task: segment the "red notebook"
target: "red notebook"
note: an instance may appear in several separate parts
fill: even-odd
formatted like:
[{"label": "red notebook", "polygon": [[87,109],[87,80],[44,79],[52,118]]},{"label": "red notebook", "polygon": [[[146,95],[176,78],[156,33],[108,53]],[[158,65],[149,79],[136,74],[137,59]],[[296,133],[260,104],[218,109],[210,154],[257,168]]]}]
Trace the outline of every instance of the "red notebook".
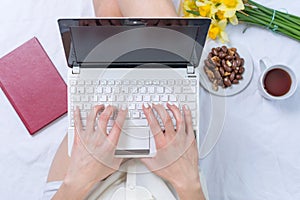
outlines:
[{"label": "red notebook", "polygon": [[16,111],[31,135],[32,135],[47,125],[67,112],[67,86],[61,77],[39,42],[37,38],[33,38],[0,59],[0,85],[12,105]]}]

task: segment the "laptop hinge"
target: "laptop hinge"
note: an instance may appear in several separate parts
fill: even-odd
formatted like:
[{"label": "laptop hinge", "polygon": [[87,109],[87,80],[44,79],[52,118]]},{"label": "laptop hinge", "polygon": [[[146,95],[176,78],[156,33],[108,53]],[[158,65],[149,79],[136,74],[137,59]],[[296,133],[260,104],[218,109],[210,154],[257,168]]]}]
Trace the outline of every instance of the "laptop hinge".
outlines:
[{"label": "laptop hinge", "polygon": [[80,65],[78,64],[74,64],[72,69],[72,73],[75,74],[79,74],[80,72]]},{"label": "laptop hinge", "polygon": [[187,65],[187,74],[194,74],[195,73],[195,69],[193,65]]}]

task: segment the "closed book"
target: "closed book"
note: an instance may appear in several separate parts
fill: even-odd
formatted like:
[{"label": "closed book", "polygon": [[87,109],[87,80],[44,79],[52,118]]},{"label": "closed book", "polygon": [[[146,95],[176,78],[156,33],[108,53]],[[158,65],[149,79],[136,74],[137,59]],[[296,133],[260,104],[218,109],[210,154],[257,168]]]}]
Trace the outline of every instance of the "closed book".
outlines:
[{"label": "closed book", "polygon": [[52,122],[67,112],[67,87],[64,81],[44,50],[37,38],[34,37],[0,59],[0,84],[1,88],[7,97],[29,132],[32,135]]}]

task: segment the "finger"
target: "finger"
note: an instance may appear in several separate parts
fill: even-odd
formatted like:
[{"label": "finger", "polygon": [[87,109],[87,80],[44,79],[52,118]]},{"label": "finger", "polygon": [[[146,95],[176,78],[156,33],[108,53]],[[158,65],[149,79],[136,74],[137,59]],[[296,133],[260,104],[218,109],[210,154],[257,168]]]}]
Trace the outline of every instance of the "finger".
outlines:
[{"label": "finger", "polygon": [[[77,147],[82,136],[81,135],[82,131],[83,132],[82,122],[81,119],[80,110],[77,106],[74,113],[74,144],[76,143]],[[83,136],[84,138],[84,135]]]},{"label": "finger", "polygon": [[75,151],[81,143],[80,137],[79,134],[75,128],[74,136],[73,145],[71,152],[71,157],[73,157]]},{"label": "finger", "polygon": [[169,103],[168,102],[167,106],[173,114],[174,117],[176,121],[176,129],[177,131],[182,130],[186,131],[185,130],[185,124],[184,119],[182,115],[182,114],[177,106],[173,104]]},{"label": "finger", "polygon": [[81,132],[83,128],[82,129],[82,124],[81,120],[80,111],[78,107],[76,107],[74,114],[74,118],[75,132],[79,133],[80,132]]},{"label": "finger", "polygon": [[109,138],[113,144],[113,145],[117,146],[123,125],[125,121],[128,110],[127,110],[126,106],[122,106],[118,113],[117,117],[113,126],[109,134]]},{"label": "finger", "polygon": [[97,115],[99,111],[104,109],[104,105],[98,105],[94,107],[90,112],[87,118],[87,122],[86,127],[87,130],[95,130],[95,122]]},{"label": "finger", "polygon": [[165,109],[163,105],[153,105],[153,107],[156,111],[162,120],[163,124],[165,128],[166,133],[170,134],[171,135],[175,135],[174,125],[170,116],[166,109]]},{"label": "finger", "polygon": [[112,106],[108,105],[100,115],[99,117],[98,128],[102,133],[107,134],[107,125],[110,118],[113,113],[113,109],[114,110]]},{"label": "finger", "polygon": [[192,122],[192,117],[191,112],[188,106],[186,105],[183,106],[184,120],[185,118],[186,131],[188,136],[192,136],[195,137],[194,134]]},{"label": "finger", "polygon": [[148,103],[144,103],[143,107],[143,111],[145,115],[152,133],[153,134],[157,150],[163,147],[165,143],[165,138],[160,126],[151,108]]}]

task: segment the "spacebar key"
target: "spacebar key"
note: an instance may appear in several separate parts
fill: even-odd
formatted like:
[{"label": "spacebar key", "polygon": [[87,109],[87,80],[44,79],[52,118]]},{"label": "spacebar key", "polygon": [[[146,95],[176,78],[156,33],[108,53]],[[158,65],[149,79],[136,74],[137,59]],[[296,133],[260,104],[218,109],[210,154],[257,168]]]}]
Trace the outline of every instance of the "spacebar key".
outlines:
[{"label": "spacebar key", "polygon": [[146,119],[136,119],[132,120],[125,120],[123,128],[124,127],[144,127],[148,126],[148,123]]}]

